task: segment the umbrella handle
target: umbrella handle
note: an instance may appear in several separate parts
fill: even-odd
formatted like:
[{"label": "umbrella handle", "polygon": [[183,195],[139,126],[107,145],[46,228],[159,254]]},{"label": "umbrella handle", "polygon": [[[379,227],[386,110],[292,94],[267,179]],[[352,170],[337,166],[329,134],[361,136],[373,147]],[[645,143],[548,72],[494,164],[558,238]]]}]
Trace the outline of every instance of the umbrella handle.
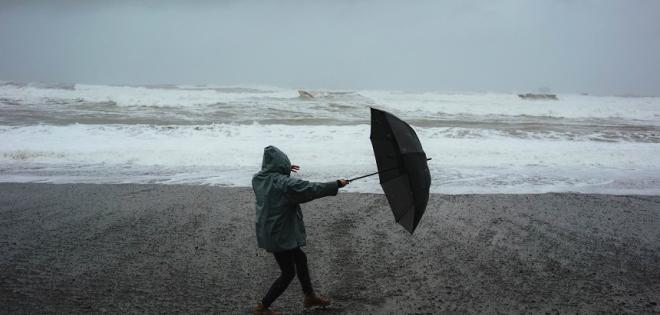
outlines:
[{"label": "umbrella handle", "polygon": [[[348,179],[348,181],[349,183],[355,180],[364,178],[372,176],[380,173],[389,171],[394,170],[399,168],[395,167],[393,168],[387,169],[376,172],[361,176],[350,179]],[[431,160],[433,158],[427,158],[426,162],[427,161]]]}]

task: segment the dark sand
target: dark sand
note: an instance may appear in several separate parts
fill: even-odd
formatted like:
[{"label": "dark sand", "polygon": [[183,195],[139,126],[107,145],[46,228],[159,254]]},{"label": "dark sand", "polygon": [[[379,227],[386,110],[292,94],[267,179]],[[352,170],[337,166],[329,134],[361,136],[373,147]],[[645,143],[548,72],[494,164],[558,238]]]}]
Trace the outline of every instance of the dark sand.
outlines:
[{"label": "dark sand", "polygon": [[[332,308],[305,312],[310,314],[419,313],[457,312],[462,313],[660,313],[660,197],[569,194],[512,195],[434,195],[418,229],[412,237],[394,222],[383,194],[342,194],[303,205],[308,234],[307,251],[315,289],[333,300]],[[251,309],[279,273],[273,257],[255,246],[253,198],[250,188],[146,185],[90,185],[0,184],[0,313],[124,313],[206,313],[241,314]],[[288,313],[303,313],[302,292],[296,279],[273,307]]]}]

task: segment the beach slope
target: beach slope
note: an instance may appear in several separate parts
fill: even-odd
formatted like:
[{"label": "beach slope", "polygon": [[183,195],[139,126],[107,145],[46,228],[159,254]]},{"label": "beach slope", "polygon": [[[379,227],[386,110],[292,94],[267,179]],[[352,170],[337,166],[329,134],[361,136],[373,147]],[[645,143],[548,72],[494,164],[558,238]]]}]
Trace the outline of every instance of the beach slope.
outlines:
[{"label": "beach slope", "polygon": [[[625,196],[574,194],[498,195],[432,195],[427,211],[414,235],[410,235],[394,222],[384,195],[344,193],[302,205],[309,239],[306,250],[316,291],[333,299],[333,305],[318,314],[413,313],[457,312],[462,313],[500,312],[505,313],[651,313],[660,311],[660,196]],[[0,305],[9,313],[124,313],[209,313],[238,314],[250,311],[279,273],[273,256],[256,247],[254,228],[254,197],[250,188],[160,185],[0,184]],[[296,279],[273,308],[295,314],[303,312],[301,287]]]}]

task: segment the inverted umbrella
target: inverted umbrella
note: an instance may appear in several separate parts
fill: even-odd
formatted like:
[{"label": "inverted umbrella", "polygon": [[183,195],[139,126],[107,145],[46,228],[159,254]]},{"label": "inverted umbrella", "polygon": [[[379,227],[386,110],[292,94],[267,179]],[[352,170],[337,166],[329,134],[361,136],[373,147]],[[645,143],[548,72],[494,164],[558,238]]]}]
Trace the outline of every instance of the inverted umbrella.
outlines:
[{"label": "inverted umbrella", "polygon": [[414,130],[406,123],[392,114],[378,109],[371,108],[371,133],[370,137],[377,165],[378,172],[350,179],[351,181],[373,175],[378,174],[381,185],[392,210],[396,221],[412,234],[417,226],[426,208],[429,196],[429,191],[431,180],[426,155]]}]

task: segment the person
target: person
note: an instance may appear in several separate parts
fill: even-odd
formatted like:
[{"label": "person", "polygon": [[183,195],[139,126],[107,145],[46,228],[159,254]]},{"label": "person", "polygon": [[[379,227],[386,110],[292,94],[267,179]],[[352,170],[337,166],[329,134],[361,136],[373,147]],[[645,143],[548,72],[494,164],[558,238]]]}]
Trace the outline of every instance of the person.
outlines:
[{"label": "person", "polygon": [[274,146],[267,146],[264,151],[261,171],[253,176],[252,185],[256,199],[256,234],[259,247],[273,254],[281,272],[261,301],[255,308],[253,314],[279,314],[270,310],[271,304],[284,292],[297,273],[304,295],[304,307],[321,306],[328,306],[330,302],[327,298],[317,295],[312,288],[307,262],[306,254],[300,248],[306,244],[306,234],[300,204],[327,196],[333,196],[338,193],[338,189],[348,184],[347,180],[342,179],[326,183],[310,182],[290,177],[291,171],[295,172],[299,171],[299,166],[291,164],[286,154]]}]

